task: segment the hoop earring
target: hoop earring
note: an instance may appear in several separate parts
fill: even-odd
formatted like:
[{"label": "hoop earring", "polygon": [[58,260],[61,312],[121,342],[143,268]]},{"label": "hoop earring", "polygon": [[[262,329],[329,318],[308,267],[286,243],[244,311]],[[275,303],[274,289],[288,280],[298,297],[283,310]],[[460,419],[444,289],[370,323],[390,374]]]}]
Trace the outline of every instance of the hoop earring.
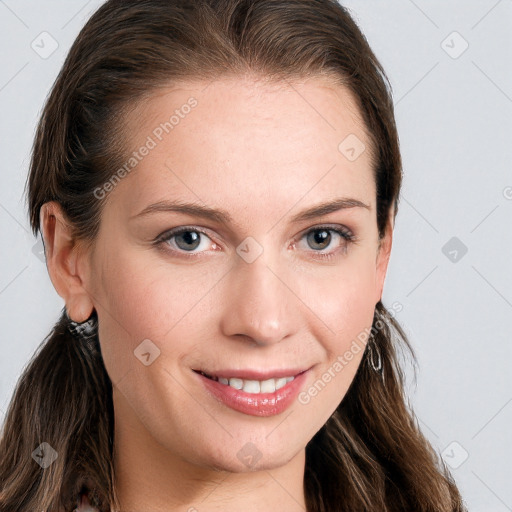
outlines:
[{"label": "hoop earring", "polygon": [[369,339],[368,354],[370,364],[374,371],[382,376],[383,371],[382,368],[382,360],[379,347],[378,346],[372,333]]}]

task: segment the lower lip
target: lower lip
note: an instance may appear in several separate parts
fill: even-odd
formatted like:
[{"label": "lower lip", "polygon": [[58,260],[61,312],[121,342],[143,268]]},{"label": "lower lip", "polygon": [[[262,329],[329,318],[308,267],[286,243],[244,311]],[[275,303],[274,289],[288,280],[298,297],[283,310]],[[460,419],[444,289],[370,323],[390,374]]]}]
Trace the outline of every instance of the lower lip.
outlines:
[{"label": "lower lip", "polygon": [[266,417],[279,414],[286,410],[296,398],[307,377],[309,370],[297,375],[291,382],[272,393],[261,393],[255,394],[245,392],[206,377],[199,373],[194,372],[201,380],[209,393],[224,404],[232,409],[249,415]]}]

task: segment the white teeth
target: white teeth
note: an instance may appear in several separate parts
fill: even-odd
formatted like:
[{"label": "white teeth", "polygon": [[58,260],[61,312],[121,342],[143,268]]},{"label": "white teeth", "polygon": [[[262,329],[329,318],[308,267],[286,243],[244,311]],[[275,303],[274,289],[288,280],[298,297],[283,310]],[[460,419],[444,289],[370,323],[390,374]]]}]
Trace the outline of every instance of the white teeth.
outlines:
[{"label": "white teeth", "polygon": [[217,379],[221,384],[228,385],[238,390],[242,390],[245,392],[253,394],[264,393],[272,393],[280,389],[289,382],[295,379],[292,375],[291,377],[286,377],[274,379],[272,378],[264,381],[250,380],[245,380],[238,378],[231,378],[229,379],[221,377]]},{"label": "white teeth", "polygon": [[275,392],[276,388],[276,380],[274,379],[267,379],[269,380],[261,381],[260,386],[260,392],[263,393],[271,393]]},{"label": "white teeth", "polygon": [[[280,378],[275,380],[275,386],[276,390],[281,388],[287,384],[289,382],[295,378],[293,377],[290,377],[286,378]],[[291,380],[288,380],[289,379]]]},{"label": "white teeth", "polygon": [[232,378],[230,379],[229,380],[229,385],[234,388],[239,390],[243,388],[243,380],[241,379],[236,378]]},{"label": "white teeth", "polygon": [[255,380],[245,380],[243,386],[243,391],[247,392],[248,393],[254,393],[252,394],[260,393],[260,382]]}]

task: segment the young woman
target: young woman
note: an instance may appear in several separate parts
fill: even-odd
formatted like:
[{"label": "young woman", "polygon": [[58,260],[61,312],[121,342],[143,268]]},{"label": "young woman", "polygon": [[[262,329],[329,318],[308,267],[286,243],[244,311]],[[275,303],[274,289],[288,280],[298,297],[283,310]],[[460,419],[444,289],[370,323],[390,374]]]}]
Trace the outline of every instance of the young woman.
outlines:
[{"label": "young woman", "polygon": [[0,510],[5,511],[269,511],[461,511],[466,509],[448,469],[422,433],[404,394],[404,376],[397,357],[400,349],[412,350],[395,316],[400,304],[385,306],[381,301],[403,173],[389,84],[377,59],[348,12],[334,0],[109,0],[91,17],[75,41],[48,98],[37,130],[27,185],[30,219],[34,234],[42,233],[49,275],[66,308],[22,375],[8,410],[0,444]]}]

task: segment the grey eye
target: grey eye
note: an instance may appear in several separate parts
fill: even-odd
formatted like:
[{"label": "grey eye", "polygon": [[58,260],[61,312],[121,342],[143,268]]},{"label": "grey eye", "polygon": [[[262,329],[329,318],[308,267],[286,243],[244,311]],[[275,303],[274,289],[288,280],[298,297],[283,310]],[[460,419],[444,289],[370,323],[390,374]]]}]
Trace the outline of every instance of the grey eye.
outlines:
[{"label": "grey eye", "polygon": [[181,249],[186,251],[194,250],[199,246],[201,233],[196,231],[188,230],[189,231],[184,231],[180,233],[173,235],[176,245]]},{"label": "grey eye", "polygon": [[317,250],[322,250],[329,246],[331,241],[332,237],[330,230],[324,229],[316,229],[311,231],[307,235],[307,240],[310,247]]}]

